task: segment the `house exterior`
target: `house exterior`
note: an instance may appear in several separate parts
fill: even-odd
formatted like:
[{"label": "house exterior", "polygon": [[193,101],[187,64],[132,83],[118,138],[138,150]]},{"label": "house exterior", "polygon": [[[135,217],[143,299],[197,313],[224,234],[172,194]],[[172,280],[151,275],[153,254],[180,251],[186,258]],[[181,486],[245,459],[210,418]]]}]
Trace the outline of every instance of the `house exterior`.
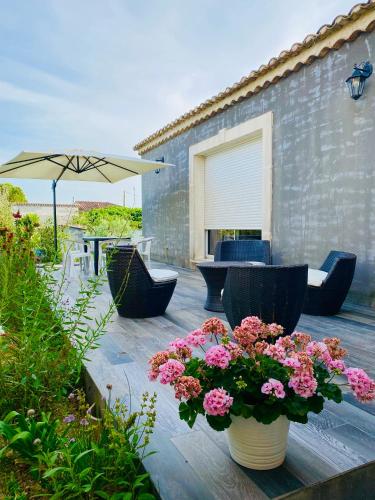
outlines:
[{"label": "house exterior", "polygon": [[[48,221],[48,220],[52,221],[53,217],[53,204],[47,203],[16,203],[12,205],[12,211],[15,212],[19,211],[21,215],[24,215],[32,213],[37,214],[42,224]],[[74,204],[57,204],[56,208],[58,223],[62,225],[66,225],[71,221],[74,216],[78,214],[78,207]]]},{"label": "house exterior", "polygon": [[144,234],[155,236],[153,258],[182,267],[193,267],[195,262],[210,257],[216,240],[224,235],[260,237],[271,240],[273,263],[308,263],[310,267],[318,268],[331,249],[353,252],[359,257],[351,292],[351,300],[367,304],[375,304],[375,75],[367,80],[363,96],[357,102],[350,97],[344,81],[351,75],[353,64],[368,60],[375,64],[375,2],[371,1],[354,6],[348,15],[336,17],[332,24],[323,26],[316,34],[310,35],[238,82],[137,144],[134,149],[147,159],[160,159],[176,166],[143,175],[142,189]]}]

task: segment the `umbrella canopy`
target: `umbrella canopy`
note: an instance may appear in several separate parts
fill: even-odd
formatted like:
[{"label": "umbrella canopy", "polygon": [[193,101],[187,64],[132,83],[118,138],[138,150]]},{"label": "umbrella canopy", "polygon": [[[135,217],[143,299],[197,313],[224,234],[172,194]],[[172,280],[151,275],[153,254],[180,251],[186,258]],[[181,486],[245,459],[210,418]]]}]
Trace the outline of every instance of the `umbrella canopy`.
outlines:
[{"label": "umbrella canopy", "polygon": [[52,179],[53,199],[54,237],[54,247],[57,251],[57,225],[56,202],[56,185],[59,180],[70,181],[105,182],[114,183],[135,175],[141,175],[153,170],[160,171],[160,169],[172,165],[159,161],[152,161],[128,157],[106,155],[94,152],[72,151],[64,153],[52,153],[22,152],[8,162],[0,166],[0,177],[23,179]]},{"label": "umbrella canopy", "polygon": [[52,153],[22,152],[8,162],[0,166],[0,177],[36,179],[42,179],[76,181],[105,182],[113,183],[135,175],[141,175],[150,171],[171,165],[164,163],[128,157],[106,155],[98,153],[77,151],[64,153]]}]

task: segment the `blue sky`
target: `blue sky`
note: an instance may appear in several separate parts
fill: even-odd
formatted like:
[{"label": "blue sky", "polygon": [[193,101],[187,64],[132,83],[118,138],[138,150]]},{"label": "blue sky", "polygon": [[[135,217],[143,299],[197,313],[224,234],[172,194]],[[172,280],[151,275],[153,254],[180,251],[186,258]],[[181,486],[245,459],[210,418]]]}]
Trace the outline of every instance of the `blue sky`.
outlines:
[{"label": "blue sky", "polygon": [[[54,151],[80,149],[123,155],[136,155],[132,150],[135,143],[207,98],[212,96],[303,38],[340,14],[345,14],[355,4],[352,0],[193,0],[2,0],[0,22],[0,163],[7,161],[21,151]],[[73,199],[110,201],[121,204],[125,190],[127,204],[140,206],[140,177],[116,184],[61,182],[58,188],[58,202],[69,202]],[[50,181],[14,181],[24,188],[30,201],[50,202]]]}]

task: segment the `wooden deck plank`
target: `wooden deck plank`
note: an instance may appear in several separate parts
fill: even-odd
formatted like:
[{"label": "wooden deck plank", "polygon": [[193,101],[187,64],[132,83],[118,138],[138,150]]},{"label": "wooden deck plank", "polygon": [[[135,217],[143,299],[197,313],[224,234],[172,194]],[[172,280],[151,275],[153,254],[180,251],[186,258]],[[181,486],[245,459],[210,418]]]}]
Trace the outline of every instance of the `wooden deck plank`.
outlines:
[{"label": "wooden deck plank", "polygon": [[269,498],[247,476],[235,463],[226,456],[204,432],[200,431],[192,431],[187,434],[183,434],[172,439],[177,448],[205,484],[208,491],[212,493],[215,499],[220,500],[226,500],[230,498],[233,500],[242,500],[249,497],[253,500],[263,500]]},{"label": "wooden deck plank", "polygon": [[[290,434],[286,461],[281,467],[272,471],[250,471],[235,464],[230,457],[226,442],[225,433],[215,433],[200,416],[193,430],[178,418],[178,404],[170,387],[152,383],[147,378],[148,358],[157,351],[165,349],[170,341],[198,327],[207,318],[217,316],[225,320],[224,314],[208,312],[203,307],[206,291],[205,284],[198,272],[176,269],[179,273],[178,284],[165,316],[146,319],[134,319],[122,318],[115,314],[106,334],[101,340],[99,349],[93,352],[87,368],[103,396],[107,394],[106,383],[113,384],[112,395],[128,402],[131,395],[133,408],[137,407],[142,394],[145,390],[158,393],[157,410],[157,424],[150,448],[158,452],[145,460],[145,465],[163,499],[188,499],[211,500],[215,498],[272,498],[294,490],[301,486],[314,484],[351,469],[372,459],[372,448],[375,438],[375,404],[363,405],[357,401],[345,390],[345,402],[339,405],[328,401],[324,410],[320,415],[311,414],[308,425],[292,424]],[[332,317],[321,317],[302,315],[297,329],[310,333],[317,341],[327,336],[338,336],[349,351],[347,366],[361,366],[375,377],[375,312],[362,307],[351,307],[346,304],[342,314]],[[104,312],[110,300],[108,287],[104,285],[102,295],[96,299],[97,312]],[[74,297],[76,289],[73,284],[68,292]],[[157,263],[158,268],[166,267]]]}]

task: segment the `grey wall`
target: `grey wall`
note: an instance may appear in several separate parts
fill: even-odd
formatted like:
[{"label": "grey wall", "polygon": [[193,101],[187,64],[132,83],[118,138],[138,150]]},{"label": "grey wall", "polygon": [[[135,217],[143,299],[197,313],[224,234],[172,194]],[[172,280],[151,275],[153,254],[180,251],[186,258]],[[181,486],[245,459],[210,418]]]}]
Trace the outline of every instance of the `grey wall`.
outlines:
[{"label": "grey wall", "polygon": [[144,234],[156,236],[153,258],[181,266],[189,267],[189,248],[188,149],[192,145],[218,133],[219,129],[231,127],[271,110],[274,115],[273,140],[273,208],[272,217],[273,257],[275,263],[290,263],[307,262],[312,267],[318,267],[331,248],[355,252],[358,257],[357,269],[352,289],[352,299],[364,303],[375,303],[375,161],[375,75],[366,82],[365,95],[356,102],[349,98],[344,81],[350,74],[354,63],[367,59],[375,63],[375,33],[368,33],[342,47],[285,79],[219,114],[148,153],[145,157],[152,159],[164,156],[166,162],[177,164],[175,168],[161,170],[160,174],[150,173],[143,177],[143,208]]}]

